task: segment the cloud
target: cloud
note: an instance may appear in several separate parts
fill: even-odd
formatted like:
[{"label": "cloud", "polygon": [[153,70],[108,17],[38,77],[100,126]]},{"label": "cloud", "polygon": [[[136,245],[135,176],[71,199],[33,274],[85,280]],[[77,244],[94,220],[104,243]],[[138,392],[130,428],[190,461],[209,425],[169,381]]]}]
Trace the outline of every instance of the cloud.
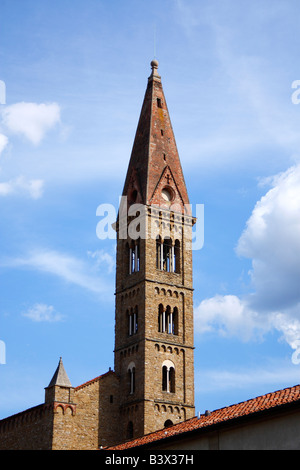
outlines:
[{"label": "cloud", "polygon": [[97,250],[93,252],[89,251],[87,253],[89,257],[95,260],[97,268],[99,268],[103,267],[103,263],[107,265],[108,271],[110,273],[112,272],[115,266],[115,259],[108,253],[103,250]]},{"label": "cloud", "polygon": [[262,384],[267,387],[274,385],[290,383],[298,383],[298,369],[294,367],[291,363],[286,364],[283,360],[279,363],[274,361],[263,366],[245,369],[244,365],[241,370],[235,370],[213,369],[196,371],[195,378],[195,388],[197,393],[208,393],[217,391],[236,390],[247,390],[251,387],[263,386]]},{"label": "cloud", "polygon": [[269,329],[268,324],[265,320],[262,322],[257,312],[251,310],[245,301],[234,295],[217,295],[211,298],[203,300],[198,307],[195,308],[195,328],[197,333],[202,334],[206,334],[212,332],[224,337],[230,337],[235,336],[245,341],[252,339],[258,335],[261,336],[262,332]]},{"label": "cloud", "polygon": [[23,313],[22,315],[30,319],[35,322],[57,322],[62,321],[63,317],[62,315],[55,310],[53,306],[39,303],[37,304],[36,304],[32,307],[28,309],[28,311]]},{"label": "cloud", "polygon": [[[1,113],[1,132],[3,128],[8,133],[22,135],[35,145],[39,144],[45,136],[47,132],[60,122],[60,108],[57,103],[41,104],[20,102],[9,106],[4,107]],[[0,182],[0,196],[6,196],[14,194],[27,194],[33,199],[39,199],[43,193],[44,183],[43,179],[29,179],[22,176],[18,176],[8,181]],[[8,144],[8,137],[0,132],[0,156]],[[28,171],[29,162],[26,158],[26,165],[21,172]]]},{"label": "cloud", "polygon": [[0,196],[6,196],[14,194],[25,194],[29,195],[33,199],[38,199],[42,196],[43,192],[44,185],[44,181],[40,179],[28,180],[25,177],[21,176],[11,180],[7,182],[0,183]]},{"label": "cloud", "polygon": [[47,132],[60,122],[60,106],[56,103],[42,104],[21,102],[5,107],[2,113],[2,121],[7,130],[13,134],[22,135],[24,136],[35,145],[38,145],[42,140]]},{"label": "cloud", "polygon": [[236,295],[216,296],[208,299],[204,299],[195,310],[195,323],[198,333],[214,332],[223,336],[233,336],[246,340],[261,337],[271,331],[275,330],[281,333],[281,337],[294,349],[300,348],[300,195],[300,165],[292,167],[269,180],[271,188],[257,203],[238,242],[236,250],[238,255],[252,259],[252,268],[249,273],[253,292],[249,295],[242,298]]},{"label": "cloud", "polygon": [[8,139],[4,134],[0,134],[0,156],[1,154],[7,145],[8,143]]},{"label": "cloud", "polygon": [[99,276],[99,273],[97,267],[91,265],[84,260],[82,260],[70,255],[52,250],[36,250],[21,258],[2,260],[0,265],[4,267],[22,267],[31,269],[35,269],[42,272],[51,274],[59,278],[68,283],[76,285],[82,288],[97,294],[105,294],[110,291],[110,286],[108,281]]},{"label": "cloud", "polygon": [[292,307],[300,301],[300,173],[300,165],[290,168],[285,172],[275,176],[271,181],[272,187],[256,205],[238,242],[237,251],[239,255],[252,259],[251,279],[256,293],[251,300],[252,307],[272,311],[270,310]]}]

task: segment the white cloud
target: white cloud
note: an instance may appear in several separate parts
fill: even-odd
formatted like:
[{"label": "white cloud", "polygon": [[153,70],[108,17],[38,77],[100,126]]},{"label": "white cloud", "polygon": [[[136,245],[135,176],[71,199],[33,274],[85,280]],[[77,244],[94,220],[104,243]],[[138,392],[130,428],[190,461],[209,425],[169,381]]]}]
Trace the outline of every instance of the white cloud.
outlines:
[{"label": "white cloud", "polygon": [[47,132],[60,122],[60,106],[56,103],[42,104],[21,102],[5,107],[2,113],[2,121],[7,130],[14,134],[23,135],[34,144],[38,145],[44,137]]},{"label": "white cloud", "polygon": [[34,269],[57,276],[64,281],[78,286],[94,293],[101,294],[105,294],[110,291],[110,286],[108,281],[99,276],[98,269],[91,265],[85,261],[69,255],[52,250],[36,250],[23,257],[13,259],[3,260],[0,265],[4,267],[21,267]]},{"label": "white cloud", "polygon": [[103,267],[103,263],[107,265],[108,271],[110,273],[112,272],[115,266],[115,259],[108,253],[103,250],[97,250],[93,252],[89,251],[87,253],[89,257],[95,260],[97,268],[99,268]]},{"label": "white cloud", "polygon": [[4,183],[0,183],[0,196],[6,196],[12,193],[13,191],[13,186],[12,182],[2,182]]},{"label": "white cloud", "polygon": [[62,320],[63,316],[55,310],[53,306],[39,303],[37,304],[36,304],[25,312],[22,315],[30,319],[35,322],[58,322]]},{"label": "white cloud", "polygon": [[8,143],[8,139],[4,134],[0,134],[0,156],[1,154],[7,145]]},{"label": "white cloud", "polygon": [[260,336],[263,331],[268,330],[268,325],[265,320],[262,322],[257,312],[253,311],[248,307],[247,302],[234,295],[216,295],[215,297],[203,300],[198,307],[195,308],[195,326],[196,332],[201,334],[213,332],[225,337],[235,336],[245,341],[247,341],[258,335]]},{"label": "white cloud", "polygon": [[0,183],[0,196],[6,196],[14,194],[25,194],[29,195],[33,199],[38,199],[42,196],[43,192],[44,184],[43,180],[37,179],[31,180],[27,180],[25,177],[21,176],[11,180],[7,182]]},{"label": "white cloud", "polygon": [[256,292],[250,301],[255,308],[271,310],[291,307],[300,301],[300,173],[300,164],[274,177],[272,181],[272,187],[256,205],[239,240],[237,247],[237,254],[252,259],[252,265],[251,278]]},{"label": "white cloud", "polygon": [[300,165],[291,168],[285,172],[275,176],[271,181],[272,187],[256,205],[239,240],[237,247],[237,254],[252,259],[252,268],[249,272],[254,293],[243,298],[234,295],[218,296],[203,300],[195,310],[196,324],[197,333],[213,332],[225,336],[233,336],[246,340],[261,337],[268,332],[276,330],[280,332],[284,340],[294,349],[298,349],[300,345],[300,198]]},{"label": "white cloud", "polygon": [[196,371],[195,378],[195,388],[197,393],[221,391],[232,390],[247,390],[251,387],[264,386],[268,388],[271,386],[277,386],[281,384],[285,385],[289,383],[293,385],[299,382],[299,373],[298,368],[295,368],[292,363],[273,361],[262,366],[245,369],[245,367],[239,370],[210,369],[206,370]]}]

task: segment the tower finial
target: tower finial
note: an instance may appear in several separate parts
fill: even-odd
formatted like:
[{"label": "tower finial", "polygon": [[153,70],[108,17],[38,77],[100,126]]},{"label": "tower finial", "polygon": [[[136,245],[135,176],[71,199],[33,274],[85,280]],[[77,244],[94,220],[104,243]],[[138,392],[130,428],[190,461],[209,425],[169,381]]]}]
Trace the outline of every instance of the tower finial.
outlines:
[{"label": "tower finial", "polygon": [[156,69],[157,71],[159,63],[157,63],[159,62],[155,59],[151,61],[151,66],[154,74],[154,69]]},{"label": "tower finial", "polygon": [[160,77],[157,71],[159,63],[158,62],[156,59],[153,59],[151,62],[152,73],[151,74],[150,79],[155,77],[158,80],[160,80]]}]

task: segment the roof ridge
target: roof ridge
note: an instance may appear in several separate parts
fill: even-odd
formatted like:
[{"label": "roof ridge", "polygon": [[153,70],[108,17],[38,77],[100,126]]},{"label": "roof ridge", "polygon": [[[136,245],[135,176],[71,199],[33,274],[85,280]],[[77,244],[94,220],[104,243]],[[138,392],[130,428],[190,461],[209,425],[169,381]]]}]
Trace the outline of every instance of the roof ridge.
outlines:
[{"label": "roof ridge", "polygon": [[210,412],[212,413],[226,409],[227,409],[238,406],[239,405],[249,403],[259,399],[266,398],[273,395],[278,394],[282,392],[290,390],[295,389],[300,386],[299,384],[297,384],[292,386],[281,389],[276,390],[272,392],[268,392],[264,394],[253,397],[240,402],[235,403],[219,408],[218,408]]},{"label": "roof ridge", "polygon": [[[207,416],[204,414],[199,418],[196,416],[187,420],[169,427],[161,429],[119,445],[108,447],[110,449],[125,449],[131,447],[136,447],[191,431],[243,417],[243,416],[252,415],[259,412],[269,410],[290,403],[300,401],[300,384],[278,390],[249,399],[242,402],[227,406],[213,411]],[[249,408],[249,404],[255,405],[256,401],[258,406],[254,406]],[[283,397],[284,394],[284,399],[278,400]],[[265,401],[269,397],[269,401]],[[296,397],[296,391],[298,392]]]},{"label": "roof ridge", "polygon": [[77,390],[85,386],[87,386],[106,376],[110,374],[115,374],[115,372],[111,370],[110,370],[105,373],[98,376],[90,380],[85,382],[82,384],[75,387],[75,390]]}]

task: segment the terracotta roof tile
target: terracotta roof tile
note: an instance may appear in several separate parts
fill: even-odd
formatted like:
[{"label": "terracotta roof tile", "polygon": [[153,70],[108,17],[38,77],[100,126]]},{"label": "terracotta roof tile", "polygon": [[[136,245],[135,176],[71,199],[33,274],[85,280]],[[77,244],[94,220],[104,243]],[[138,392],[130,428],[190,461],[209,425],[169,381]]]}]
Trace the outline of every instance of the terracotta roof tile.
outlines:
[{"label": "terracotta roof tile", "polygon": [[289,403],[300,402],[300,385],[296,385],[288,388],[263,395],[246,401],[213,411],[209,415],[202,414],[199,419],[197,416],[186,421],[158,431],[148,434],[144,436],[119,445],[107,448],[111,450],[125,450],[131,448],[138,447],[171,437],[195,430],[209,427],[210,426],[254,414],[258,412],[275,408]]},{"label": "terracotta roof tile", "polygon": [[75,391],[80,389],[93,383],[100,380],[108,375],[113,374],[115,374],[115,372],[111,370],[109,370],[109,371],[84,383],[76,387],[75,386]]}]

